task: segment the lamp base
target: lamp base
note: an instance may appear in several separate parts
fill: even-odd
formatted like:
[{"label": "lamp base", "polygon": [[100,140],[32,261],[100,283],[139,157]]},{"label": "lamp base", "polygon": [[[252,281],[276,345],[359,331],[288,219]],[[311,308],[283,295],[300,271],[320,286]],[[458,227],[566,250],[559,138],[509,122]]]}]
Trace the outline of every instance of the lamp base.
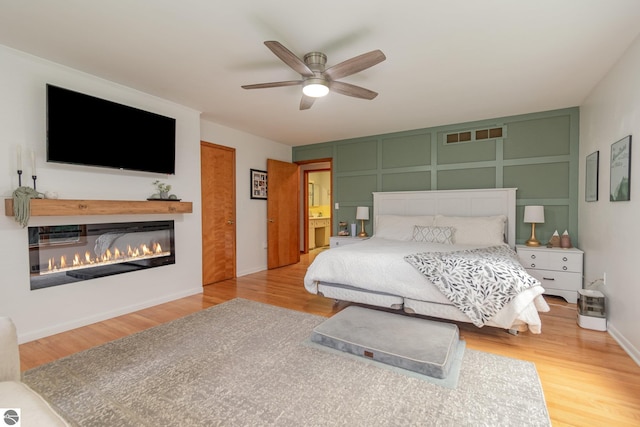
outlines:
[{"label": "lamp base", "polygon": [[533,239],[534,240],[530,239],[525,242],[526,247],[527,246],[529,246],[536,247],[541,246],[541,242],[537,240]]},{"label": "lamp base", "polygon": [[364,225],[364,220],[361,220],[361,230],[359,234],[358,233],[358,237],[368,237],[368,235],[365,230]]},{"label": "lamp base", "polygon": [[535,233],[535,223],[531,223],[531,235],[529,239],[525,242],[525,245],[528,246],[536,247],[541,246],[541,242],[537,240]]}]

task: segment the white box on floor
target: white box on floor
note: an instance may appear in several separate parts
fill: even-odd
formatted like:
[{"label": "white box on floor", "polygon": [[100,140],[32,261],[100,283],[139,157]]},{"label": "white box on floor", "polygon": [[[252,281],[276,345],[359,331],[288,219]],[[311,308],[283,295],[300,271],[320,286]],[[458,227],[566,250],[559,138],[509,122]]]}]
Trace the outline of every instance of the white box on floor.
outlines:
[{"label": "white box on floor", "polygon": [[587,329],[595,330],[600,331],[607,331],[607,322],[606,318],[592,317],[579,314],[577,316],[577,322],[580,327]]}]

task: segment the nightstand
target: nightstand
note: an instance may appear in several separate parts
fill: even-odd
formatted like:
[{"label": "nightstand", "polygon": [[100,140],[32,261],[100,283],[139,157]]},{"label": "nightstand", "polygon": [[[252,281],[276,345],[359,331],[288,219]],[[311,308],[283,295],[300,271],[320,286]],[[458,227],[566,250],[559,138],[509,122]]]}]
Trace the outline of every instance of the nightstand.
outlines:
[{"label": "nightstand", "polygon": [[563,248],[532,247],[524,245],[515,245],[519,260],[529,274],[539,280],[545,290],[545,294],[563,297],[568,303],[577,303],[578,289],[582,289],[583,277],[583,251],[576,248],[561,249]]},{"label": "nightstand", "polygon": [[334,248],[351,244],[357,243],[362,241],[368,239],[368,237],[348,236],[330,236],[330,248]]}]

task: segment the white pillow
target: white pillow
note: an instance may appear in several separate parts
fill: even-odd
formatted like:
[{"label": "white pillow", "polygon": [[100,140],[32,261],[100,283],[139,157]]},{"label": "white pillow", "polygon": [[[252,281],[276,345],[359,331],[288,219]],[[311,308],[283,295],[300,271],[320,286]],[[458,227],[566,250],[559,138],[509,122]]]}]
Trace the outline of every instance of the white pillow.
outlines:
[{"label": "white pillow", "polygon": [[504,232],[507,219],[505,215],[477,217],[460,217],[437,215],[435,218],[434,225],[439,226],[455,228],[453,243],[465,245],[498,245],[505,243]]},{"label": "white pillow", "polygon": [[414,230],[413,241],[431,243],[436,243],[453,244],[453,234],[455,229],[451,227],[423,226],[415,225]]},{"label": "white pillow", "polygon": [[413,237],[414,226],[418,225],[429,226],[433,225],[434,216],[412,216],[390,215],[378,215],[376,221],[374,233],[375,237],[378,237],[393,240],[410,241]]}]

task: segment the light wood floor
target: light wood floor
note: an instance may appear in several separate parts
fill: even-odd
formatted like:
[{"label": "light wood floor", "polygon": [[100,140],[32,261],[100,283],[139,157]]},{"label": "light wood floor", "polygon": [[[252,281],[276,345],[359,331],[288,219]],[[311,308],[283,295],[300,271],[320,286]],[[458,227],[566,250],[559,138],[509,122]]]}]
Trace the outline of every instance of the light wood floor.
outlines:
[{"label": "light wood floor", "polygon": [[[523,332],[517,337],[495,328],[476,328],[469,324],[459,324],[461,335],[469,348],[534,362],[539,374],[553,425],[558,426],[640,426],[640,367],[628,356],[608,333],[582,329],[576,325],[576,304],[568,304],[559,298],[547,297],[551,307],[551,313],[542,313],[543,331],[539,336]],[[335,304],[330,300],[307,293],[303,288],[302,279],[313,254],[303,256],[299,264],[274,270],[261,272],[207,286],[202,294],[185,298],[24,344],[20,346],[22,369],[26,370],[71,354],[186,315],[238,297],[328,317],[345,307],[345,303]]]}]

